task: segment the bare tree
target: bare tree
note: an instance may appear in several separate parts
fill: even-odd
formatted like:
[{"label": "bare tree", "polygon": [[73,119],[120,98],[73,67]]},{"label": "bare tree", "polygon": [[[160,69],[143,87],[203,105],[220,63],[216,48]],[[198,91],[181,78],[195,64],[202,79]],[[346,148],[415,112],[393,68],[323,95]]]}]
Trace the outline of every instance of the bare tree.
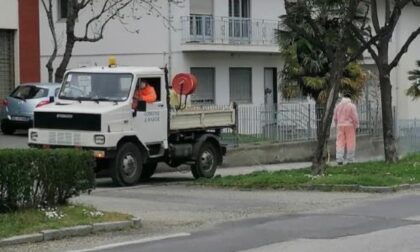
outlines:
[{"label": "bare tree", "polygon": [[53,40],[53,50],[50,56],[46,65],[46,67],[48,71],[48,80],[49,82],[53,82],[53,76],[54,72],[53,63],[57,56],[58,46],[57,37],[57,33],[56,33],[54,20],[53,13],[53,7],[52,0],[41,0],[44,9],[47,17],[49,26]]},{"label": "bare tree", "polygon": [[[373,29],[362,31],[357,27],[353,27],[353,32],[360,42],[364,44],[378,67],[381,95],[382,116],[383,124],[384,151],[386,161],[394,163],[398,161],[398,156],[395,137],[393,132],[394,127],[392,103],[392,85],[390,77],[392,71],[398,64],[402,57],[407,51],[411,44],[420,34],[420,26],[415,30],[411,34],[404,43],[394,58],[389,60],[389,47],[396,27],[402,14],[403,9],[411,5],[412,0],[383,0],[385,10],[383,16],[379,17],[380,9],[376,0],[369,0],[371,7],[371,20]],[[375,36],[380,38],[376,42],[369,45],[366,44]],[[382,19],[383,26],[380,24]]]},{"label": "bare tree", "polygon": [[[46,14],[53,39],[53,50],[46,66],[48,70],[49,77],[49,81],[53,81],[53,74],[55,82],[61,82],[71,58],[75,44],[79,42],[88,42],[92,43],[97,42],[103,39],[105,29],[109,23],[115,20],[124,25],[128,24],[127,19],[131,18],[133,22],[141,18],[141,11],[146,11],[147,14],[153,14],[166,20],[170,20],[161,13],[161,7],[157,4],[157,0],[68,0],[66,4],[67,13],[65,27],[65,45],[62,59],[54,73],[53,63],[57,56],[58,50],[57,33],[54,21],[52,0],[41,0],[43,8]],[[80,36],[75,33],[76,22],[78,26],[82,26],[84,30]],[[90,17],[86,19],[81,17],[81,12],[86,13],[90,12]],[[172,1],[176,4],[182,3],[182,1]],[[134,31],[138,34],[138,29]]]}]

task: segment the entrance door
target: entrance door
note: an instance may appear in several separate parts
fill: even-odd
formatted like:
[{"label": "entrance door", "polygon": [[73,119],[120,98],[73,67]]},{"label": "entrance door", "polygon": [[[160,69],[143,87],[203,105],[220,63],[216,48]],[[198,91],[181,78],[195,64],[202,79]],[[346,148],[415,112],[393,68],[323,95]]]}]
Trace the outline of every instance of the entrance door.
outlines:
[{"label": "entrance door", "polygon": [[229,33],[230,41],[234,43],[249,43],[250,41],[251,30],[250,9],[250,0],[229,0]]},{"label": "entrance door", "polygon": [[8,30],[0,30],[0,100],[9,95],[14,88],[15,80],[14,75],[15,77],[14,64],[14,31]]},{"label": "entrance door", "polygon": [[277,97],[278,99],[277,92],[277,69],[275,68],[265,68],[264,71],[264,93],[265,103],[266,105],[270,105],[277,104]]}]

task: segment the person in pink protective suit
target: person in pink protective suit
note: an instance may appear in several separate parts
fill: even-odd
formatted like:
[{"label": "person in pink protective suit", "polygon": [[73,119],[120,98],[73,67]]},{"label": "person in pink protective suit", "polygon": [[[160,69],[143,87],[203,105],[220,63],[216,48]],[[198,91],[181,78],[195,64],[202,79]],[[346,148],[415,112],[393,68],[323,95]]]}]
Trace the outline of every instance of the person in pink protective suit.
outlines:
[{"label": "person in pink protective suit", "polygon": [[356,130],[359,126],[359,122],[357,110],[355,104],[351,100],[349,95],[345,94],[341,101],[336,105],[333,119],[335,124],[337,128],[336,151],[336,158],[337,164],[342,165],[345,160],[349,163],[354,162],[356,145]]}]

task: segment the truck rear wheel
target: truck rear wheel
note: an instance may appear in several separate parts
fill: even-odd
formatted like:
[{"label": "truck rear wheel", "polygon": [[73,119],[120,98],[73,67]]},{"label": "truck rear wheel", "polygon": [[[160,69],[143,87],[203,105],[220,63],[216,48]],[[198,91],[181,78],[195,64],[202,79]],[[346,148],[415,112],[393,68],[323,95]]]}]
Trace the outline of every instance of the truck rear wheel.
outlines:
[{"label": "truck rear wheel", "polygon": [[156,170],[158,164],[156,163],[148,163],[143,166],[143,171],[142,169],[141,177],[139,177],[143,180],[150,179],[154,174]]},{"label": "truck rear wheel", "polygon": [[191,171],[195,179],[202,178],[212,178],[214,175],[219,162],[217,161],[220,160],[218,156],[219,155],[215,147],[211,143],[207,142],[205,142],[201,147],[199,151],[194,165],[191,166]]},{"label": "truck rear wheel", "polygon": [[141,153],[139,149],[135,144],[131,143],[124,143],[117,151],[116,157],[112,163],[111,169],[112,169],[111,173],[112,179],[114,184],[118,186],[130,186],[135,185],[138,181],[140,177],[142,169],[142,164]]}]

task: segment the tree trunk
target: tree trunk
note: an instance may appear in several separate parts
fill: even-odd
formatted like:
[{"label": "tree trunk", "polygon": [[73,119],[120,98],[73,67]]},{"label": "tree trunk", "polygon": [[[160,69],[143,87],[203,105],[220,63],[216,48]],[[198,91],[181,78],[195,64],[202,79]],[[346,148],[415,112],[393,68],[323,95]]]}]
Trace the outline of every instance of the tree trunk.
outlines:
[{"label": "tree trunk", "polygon": [[393,163],[398,162],[398,155],[394,133],[394,126],[395,128],[394,122],[392,102],[392,87],[390,79],[389,73],[384,73],[386,74],[381,74],[380,79],[381,96],[382,110],[383,129],[384,149],[385,158],[386,162]]},{"label": "tree trunk", "polygon": [[390,163],[394,163],[398,162],[398,155],[394,133],[394,122],[392,102],[392,87],[390,77],[390,73],[392,69],[389,69],[389,58],[388,53],[390,38],[385,38],[380,44],[378,48],[378,55],[380,63],[380,66],[378,66],[379,74],[381,95],[382,117],[383,131],[384,147],[385,161]]},{"label": "tree trunk", "polygon": [[76,42],[75,31],[76,20],[78,16],[79,9],[77,8],[78,2],[74,0],[69,0],[67,3],[68,14],[66,20],[66,39],[67,37],[66,44],[64,54],[61,62],[55,73],[55,82],[62,82],[65,71],[66,72],[69,62],[71,58],[73,49]]},{"label": "tree trunk", "polygon": [[326,165],[326,161],[325,157],[327,142],[329,140],[331,127],[335,105],[337,100],[340,83],[342,76],[345,62],[345,58],[344,54],[336,53],[336,58],[332,61],[329,82],[330,90],[327,103],[325,106],[325,110],[320,125],[320,129],[317,130],[318,134],[318,139],[316,148],[314,154],[312,165],[312,173],[315,175],[322,175],[325,171]]},{"label": "tree trunk", "polygon": [[325,104],[323,104],[318,101],[316,101],[315,106],[316,124],[317,136],[317,140],[321,134],[322,124],[323,117],[325,113]]},{"label": "tree trunk", "polygon": [[53,9],[52,0],[49,0],[48,3],[43,0],[42,5],[47,16],[49,26],[53,40],[53,51],[46,65],[46,67],[48,71],[48,80],[49,82],[53,82],[53,76],[54,72],[53,63],[56,58],[58,49],[57,35],[56,34],[55,25],[53,17]]},{"label": "tree trunk", "polygon": [[62,82],[65,71],[66,73],[67,67],[68,65],[72,55],[73,47],[74,49],[75,40],[73,37],[69,37],[68,35],[67,40],[65,50],[62,60],[59,66],[56,70],[55,75],[55,81],[58,82]]}]

